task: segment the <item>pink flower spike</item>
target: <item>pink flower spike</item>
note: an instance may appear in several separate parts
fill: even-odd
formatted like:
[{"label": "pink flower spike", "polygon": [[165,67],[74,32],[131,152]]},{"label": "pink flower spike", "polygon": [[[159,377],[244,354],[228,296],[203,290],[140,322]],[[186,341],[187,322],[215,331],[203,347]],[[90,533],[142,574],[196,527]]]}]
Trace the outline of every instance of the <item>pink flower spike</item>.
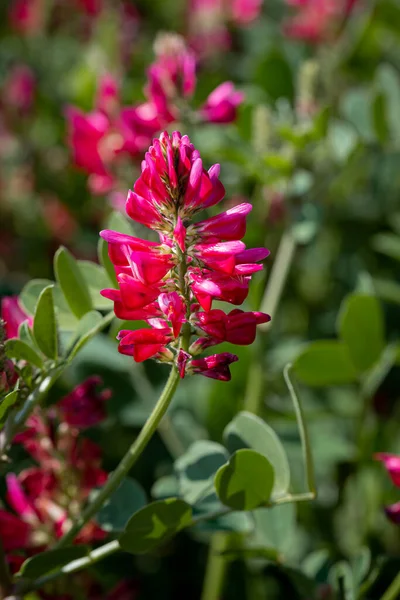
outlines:
[{"label": "pink flower spike", "polygon": [[160,216],[156,209],[155,205],[135,192],[129,190],[126,205],[126,211],[129,217],[135,221],[144,225],[150,228],[156,228],[160,221]]},{"label": "pink flower spike", "polygon": [[30,327],[33,325],[33,318],[28,316],[21,307],[19,303],[18,296],[6,296],[1,301],[1,317],[5,322],[5,333],[7,339],[18,337],[18,331],[21,324],[26,321]]},{"label": "pink flower spike", "polygon": [[386,469],[392,481],[395,486],[400,487],[400,456],[388,453],[377,453],[374,457],[375,459],[383,462]]},{"label": "pink flower spike", "polygon": [[93,376],[77,386],[66,396],[60,401],[58,405],[64,420],[69,425],[81,429],[92,426],[102,421],[106,418],[106,412],[103,404],[111,397],[111,391],[107,389],[100,392],[97,388],[103,383],[100,377]]},{"label": "pink flower spike", "polygon": [[233,83],[228,81],[218,86],[208,97],[203,107],[200,111],[201,114],[206,121],[217,123],[229,123],[235,121],[237,114],[237,107],[244,101],[244,93],[235,90]]},{"label": "pink flower spike", "polygon": [[170,255],[157,254],[153,252],[132,251],[129,255],[129,261],[134,278],[138,281],[146,285],[153,285],[161,281],[162,278],[166,275],[173,265],[170,259]]},{"label": "pink flower spike", "polygon": [[178,216],[177,222],[173,232],[174,234],[174,238],[178,245],[181,251],[184,252],[185,248],[186,230],[183,224],[182,220],[180,216]]},{"label": "pink flower spike", "polygon": [[127,309],[132,310],[143,308],[152,302],[158,297],[159,291],[158,287],[152,287],[144,284],[130,276],[125,274],[121,274],[117,277],[120,288],[121,296],[121,300],[123,304]]}]

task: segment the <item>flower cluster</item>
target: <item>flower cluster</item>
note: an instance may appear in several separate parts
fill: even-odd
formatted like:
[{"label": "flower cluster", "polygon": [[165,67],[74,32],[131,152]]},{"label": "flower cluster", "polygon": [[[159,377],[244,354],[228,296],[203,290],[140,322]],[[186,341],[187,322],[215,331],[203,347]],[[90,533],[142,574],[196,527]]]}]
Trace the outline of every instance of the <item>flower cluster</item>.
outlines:
[{"label": "flower cluster", "polygon": [[262,6],[262,0],[190,0],[188,13],[189,21],[189,38],[192,46],[200,56],[206,56],[214,54],[219,51],[229,49],[231,45],[231,38],[227,24],[230,22],[238,26],[246,25],[254,21],[259,16]]},{"label": "flower cluster", "polygon": [[290,37],[303,40],[312,43],[320,43],[329,40],[335,32],[340,24],[344,22],[351,12],[357,0],[286,0],[287,4],[296,8],[297,12],[294,16],[288,19],[284,27],[285,34]]},{"label": "flower cluster", "polygon": [[114,301],[115,316],[125,320],[145,320],[152,328],[119,331],[119,352],[131,356],[138,362],[151,358],[164,362],[175,363],[182,378],[185,374],[200,373],[208,377],[226,380],[230,379],[229,364],[237,360],[236,356],[226,352],[202,358],[194,358],[205,349],[224,342],[242,345],[251,344],[255,338],[257,325],[269,321],[269,315],[257,312],[245,312],[237,308],[226,314],[221,310],[212,308],[213,300],[220,300],[238,306],[247,298],[251,274],[262,269],[260,262],[270,253],[265,248],[247,249],[241,239],[245,234],[247,214],[253,209],[249,203],[243,203],[205,220],[193,222],[193,218],[202,210],[215,206],[223,199],[225,191],[219,179],[219,165],[213,165],[207,172],[203,167],[202,159],[187,136],[174,132],[171,136],[164,132],[154,141],[143,161],[141,174],[127,198],[126,211],[130,218],[159,233],[160,242],[148,241],[108,230],[102,231],[101,236],[108,242],[110,259],[114,265],[119,288],[102,290],[102,295]]},{"label": "flower cluster", "polygon": [[[400,488],[400,456],[388,453],[379,453],[375,455],[376,459],[383,462],[390,477],[393,483],[396,487]],[[391,521],[396,524],[400,525],[400,502],[398,502],[385,508],[386,514]]]},{"label": "flower cluster", "polygon": [[[37,413],[30,417],[25,431],[17,435],[15,442],[22,445],[37,465],[22,470],[18,475],[10,473],[6,476],[7,502],[12,511],[0,509],[0,537],[10,562],[17,569],[25,559],[21,552],[31,555],[48,547],[66,532],[75,518],[80,514],[83,505],[92,490],[106,481],[108,475],[101,467],[101,448],[87,438],[79,437],[81,430],[100,421],[105,417],[104,403],[110,396],[109,390],[97,391],[97,387],[102,381],[94,376],[78,386],[57,405],[51,409],[46,420]],[[91,521],[82,530],[76,542],[83,543],[104,539],[107,534],[97,525]]]},{"label": "flower cluster", "polygon": [[163,34],[157,38],[155,45],[156,60],[148,69],[148,81],[145,89],[146,101],[139,105],[122,107],[119,98],[118,85],[112,77],[104,76],[100,82],[95,110],[87,115],[75,107],[69,107],[67,111],[69,126],[69,139],[75,163],[89,174],[89,187],[93,193],[101,194],[109,192],[115,185],[118,165],[123,157],[139,157],[149,145],[154,135],[171,123],[179,121],[186,115],[191,114],[193,119],[219,123],[229,123],[235,119],[237,108],[243,99],[242,93],[236,91],[231,82],[226,82],[217,87],[209,96],[203,106],[196,112],[191,111],[189,103],[196,87],[196,63],[194,53],[186,47],[184,40],[179,35]]}]

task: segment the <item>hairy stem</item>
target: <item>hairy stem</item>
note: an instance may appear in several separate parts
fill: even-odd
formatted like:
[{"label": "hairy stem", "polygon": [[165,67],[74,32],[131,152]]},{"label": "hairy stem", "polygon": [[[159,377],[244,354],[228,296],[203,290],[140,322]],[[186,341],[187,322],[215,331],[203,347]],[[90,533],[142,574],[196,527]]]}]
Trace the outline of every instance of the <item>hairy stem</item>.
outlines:
[{"label": "hairy stem", "polygon": [[61,539],[56,546],[58,548],[71,544],[76,536],[81,530],[97,513],[101,508],[105,502],[113,493],[138,459],[146,447],[158,427],[161,420],[169,406],[179,382],[179,375],[176,368],[172,367],[168,380],[158,401],[141,431],[117,467],[112,473],[99,493],[92,502],[89,503],[79,518],[70,529]]}]

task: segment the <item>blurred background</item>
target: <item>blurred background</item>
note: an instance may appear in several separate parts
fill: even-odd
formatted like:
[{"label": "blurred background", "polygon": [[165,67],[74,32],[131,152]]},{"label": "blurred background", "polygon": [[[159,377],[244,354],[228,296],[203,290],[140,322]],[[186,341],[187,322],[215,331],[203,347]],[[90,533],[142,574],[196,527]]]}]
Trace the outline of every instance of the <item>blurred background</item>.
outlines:
[{"label": "blurred background", "polygon": [[[254,203],[245,240],[249,246],[267,246],[271,251],[264,273],[255,276],[246,308],[258,310],[278,252],[290,252],[292,263],[268,333],[261,333],[253,346],[239,349],[240,362],[233,366],[230,384],[193,377],[181,384],[170,413],[174,444],[156,437],[133,471],[150,496],[159,497],[162,485],[173,485],[173,460],[199,438],[221,441],[223,429],[240,409],[258,412],[278,433],[290,457],[293,489],[302,490],[299,442],[293,411],[282,376],[283,366],[297,357],[308,340],[335,339],[337,317],[344,297],[355,290],[378,296],[383,306],[387,342],[396,342],[400,332],[400,6],[397,0],[320,1],[258,0],[4,0],[0,7],[0,296],[17,295],[30,278],[53,279],[53,253],[62,243],[79,259],[97,260],[98,231],[111,221],[129,229],[122,216],[125,195],[137,177],[145,146],[140,144],[129,152],[114,154],[115,131],[107,129],[107,139],[78,130],[72,115],[87,116],[103,110],[110,123],[125,109],[147,103],[148,69],[168,44],[166,33],[179,34],[196,56],[197,84],[193,97],[166,126],[189,134],[207,166],[221,162],[221,178],[226,188],[225,208],[246,200]],[[237,551],[224,559],[226,574],[221,599],[331,598],[326,578],[327,566],[342,558],[353,559],[367,545],[375,558],[385,556],[381,572],[365,598],[378,599],[400,566],[399,529],[386,521],[382,507],[400,497],[373,456],[378,451],[400,452],[399,368],[395,360],[374,389],[367,413],[361,387],[333,375],[316,382],[304,376],[300,389],[310,431],[318,485],[318,500],[277,516],[274,524],[264,524],[266,545],[274,545],[284,558],[277,564]],[[161,364],[136,365],[116,352],[115,327],[90,342],[50,394],[50,405],[91,374],[100,375],[112,393],[106,421],[85,433],[102,446],[104,468],[113,469],[144,422],[167,374]],[[214,531],[200,529],[181,534],[154,553],[135,558],[120,554],[91,569],[91,576],[107,590],[124,578],[133,583],[123,598],[201,598],[209,543],[216,531],[242,536],[246,523],[215,523]],[[229,80],[245,96],[229,122],[200,122],[196,115],[213,89]],[[79,142],[88,156],[95,145],[106,168],[105,175],[75,153]],[[99,107],[99,86],[111,75],[111,107]]]}]

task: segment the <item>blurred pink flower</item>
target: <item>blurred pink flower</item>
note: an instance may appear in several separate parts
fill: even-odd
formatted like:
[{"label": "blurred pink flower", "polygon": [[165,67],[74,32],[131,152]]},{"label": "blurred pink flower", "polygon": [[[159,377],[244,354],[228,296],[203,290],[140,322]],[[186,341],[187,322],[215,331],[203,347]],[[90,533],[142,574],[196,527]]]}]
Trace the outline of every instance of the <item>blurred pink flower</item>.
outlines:
[{"label": "blurred pink flower", "polygon": [[43,22],[44,9],[43,0],[12,0],[9,12],[10,25],[14,30],[23,35],[32,35],[40,32]]},{"label": "blurred pink flower", "polygon": [[206,121],[217,123],[229,123],[235,120],[237,115],[237,107],[244,101],[244,94],[241,92],[236,90],[232,82],[227,81],[218,86],[208,97],[205,104],[200,110],[202,115]]},{"label": "blurred pink flower", "polygon": [[[393,483],[396,487],[400,488],[400,456],[388,453],[379,453],[375,455],[375,459],[382,461]],[[400,501],[394,504],[386,507],[385,511],[389,519],[394,523],[400,525]]]},{"label": "blurred pink flower", "polygon": [[34,100],[35,88],[35,84],[36,84],[34,75],[30,68],[25,65],[16,65],[11,71],[4,84],[3,91],[3,100],[6,105],[21,112],[27,112],[32,106]]},{"label": "blurred pink flower", "polygon": [[56,197],[50,197],[46,198],[43,198],[42,210],[44,219],[52,235],[56,240],[64,243],[70,240],[78,228],[78,224],[65,205]]},{"label": "blurred pink flower", "polygon": [[97,389],[102,382],[99,377],[93,376],[77,386],[66,396],[59,402],[58,407],[61,413],[63,419],[69,426],[83,429],[94,425],[104,420],[106,416],[106,412],[103,403],[111,397],[111,391],[107,389],[100,391]]},{"label": "blurred pink flower", "polygon": [[30,327],[33,323],[33,319],[26,314],[19,304],[18,296],[6,296],[1,301],[1,317],[5,322],[5,331],[7,339],[18,337],[18,331],[19,327],[24,321],[28,321]]},{"label": "blurred pink flower", "polygon": [[329,41],[339,25],[347,18],[358,0],[285,0],[288,4],[296,9],[294,16],[286,20],[283,28],[285,35],[296,39],[300,39],[310,43],[320,43],[325,41]]}]

